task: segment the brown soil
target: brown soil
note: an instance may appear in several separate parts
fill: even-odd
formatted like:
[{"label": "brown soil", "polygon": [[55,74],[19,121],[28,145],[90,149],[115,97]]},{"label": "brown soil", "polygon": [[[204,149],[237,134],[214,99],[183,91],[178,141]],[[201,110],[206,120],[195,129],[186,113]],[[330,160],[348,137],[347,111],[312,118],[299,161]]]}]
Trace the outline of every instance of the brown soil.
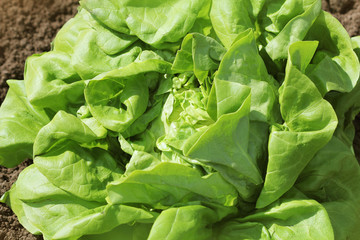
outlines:
[{"label": "brown soil", "polygon": [[322,0],[323,9],[330,12],[331,13],[339,20],[346,29],[348,32],[350,36],[355,36],[360,35],[360,1],[358,0]]},{"label": "brown soil", "polygon": [[[3,204],[0,204],[0,239],[3,240],[39,240],[43,238],[40,236],[34,236],[22,227],[22,226],[18,221],[16,217],[10,208]],[[2,167],[0,169],[0,195],[4,194],[8,190],[9,190],[13,182],[15,182],[20,172],[27,166],[31,164],[31,160],[24,162],[18,166],[14,168],[7,169]]]},{"label": "brown soil", "polygon": [[[77,12],[78,0],[0,0],[0,104],[5,96],[7,88],[5,80],[10,79],[22,79],[25,59],[32,54],[50,50],[50,43],[58,30],[65,22]],[[351,36],[360,35],[360,0],[322,0],[323,8],[331,13],[340,20]],[[39,236],[34,236],[26,231],[19,223],[11,210],[3,204],[0,204],[0,240],[28,240],[43,239]],[[0,166],[0,195],[7,191],[15,181],[19,173],[27,166],[31,164],[29,160],[14,168],[7,169]],[[355,150],[358,156],[360,156],[360,114],[355,122],[357,132],[357,136],[355,140]]]},{"label": "brown soil", "polygon": [[59,28],[70,18],[77,12],[78,0],[0,0],[0,88],[0,101],[4,98],[6,91],[5,79],[22,79],[25,59],[32,54],[50,50],[50,43]]}]

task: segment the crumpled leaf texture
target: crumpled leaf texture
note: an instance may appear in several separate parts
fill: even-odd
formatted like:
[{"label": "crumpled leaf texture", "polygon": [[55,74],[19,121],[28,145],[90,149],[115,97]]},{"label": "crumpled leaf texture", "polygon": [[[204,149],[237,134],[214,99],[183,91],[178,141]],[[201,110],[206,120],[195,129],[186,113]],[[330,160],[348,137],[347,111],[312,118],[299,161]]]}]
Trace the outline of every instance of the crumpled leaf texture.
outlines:
[{"label": "crumpled leaf texture", "polygon": [[351,146],[355,132],[352,121],[360,109],[359,75],[360,37],[351,39],[338,21],[329,14],[321,11],[321,0],[167,0],[103,0],[81,0],[78,14],[64,25],[57,35],[49,52],[32,56],[26,61],[25,80],[9,80],[10,91],[0,109],[0,164],[11,168],[27,158],[33,158],[35,163],[24,170],[15,184],[0,200],[10,206],[23,226],[35,234],[42,234],[45,240],[185,240],[226,240],[241,239],[264,240],[357,240],[360,235],[360,169]]}]

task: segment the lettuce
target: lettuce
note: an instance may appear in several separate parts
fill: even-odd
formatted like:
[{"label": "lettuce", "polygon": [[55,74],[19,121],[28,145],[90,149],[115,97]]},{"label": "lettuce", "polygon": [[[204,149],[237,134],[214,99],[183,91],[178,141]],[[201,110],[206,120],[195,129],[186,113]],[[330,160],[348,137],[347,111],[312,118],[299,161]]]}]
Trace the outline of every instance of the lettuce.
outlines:
[{"label": "lettuce", "polygon": [[352,148],[355,132],[352,121],[360,109],[360,62],[360,37],[350,38],[339,22],[329,14],[321,11],[321,0],[254,1],[250,0],[189,0],[149,1],[109,0],[103,1],[81,0],[78,14],[66,23],[58,33],[49,52],[29,57],[26,63],[24,80],[8,80],[10,89],[0,109],[0,165],[14,167],[28,157],[35,162],[23,171],[16,182],[0,201],[9,205],[16,214],[21,224],[34,234],[42,234],[45,240],[105,239],[110,240],[208,239],[219,240],[242,239],[299,239],[303,240],[358,239],[360,220],[360,169]]}]

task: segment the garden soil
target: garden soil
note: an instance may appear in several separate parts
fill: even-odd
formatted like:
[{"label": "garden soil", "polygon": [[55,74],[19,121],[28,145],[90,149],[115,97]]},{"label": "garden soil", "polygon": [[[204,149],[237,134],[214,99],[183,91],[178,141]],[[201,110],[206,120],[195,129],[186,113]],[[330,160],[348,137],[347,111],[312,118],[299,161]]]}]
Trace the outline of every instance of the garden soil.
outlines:
[{"label": "garden soil", "polygon": [[[6,79],[23,79],[23,72],[25,60],[30,55],[50,50],[50,43],[53,39],[56,33],[67,20],[76,14],[78,5],[78,0],[0,0],[0,104],[6,95],[7,88]],[[345,27],[351,36],[360,35],[360,0],[322,0],[324,10],[331,12]],[[28,232],[20,225],[12,211],[5,204],[0,204],[0,240],[30,240],[43,239],[39,236],[34,236]],[[8,169],[0,166],[0,195],[7,191],[15,181],[18,175],[24,168],[32,163],[31,159],[14,168]],[[354,144],[355,151],[358,157],[360,156],[360,114],[355,121],[357,134]]]}]

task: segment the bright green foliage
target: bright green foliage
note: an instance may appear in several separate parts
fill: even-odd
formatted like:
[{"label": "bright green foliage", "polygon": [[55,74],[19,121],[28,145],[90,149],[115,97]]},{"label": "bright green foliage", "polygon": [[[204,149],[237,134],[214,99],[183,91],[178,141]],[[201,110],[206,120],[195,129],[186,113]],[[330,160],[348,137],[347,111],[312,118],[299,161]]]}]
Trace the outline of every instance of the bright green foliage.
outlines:
[{"label": "bright green foliage", "polygon": [[[326,146],[318,152],[312,161],[308,165],[301,174],[295,186],[310,198],[315,199],[321,203],[328,212],[329,216],[332,221],[336,239],[355,239],[360,235],[360,230],[351,222],[360,222],[360,210],[358,207],[360,203],[360,190],[358,183],[360,180],[360,172],[357,162],[350,148],[335,136],[334,136]],[[340,207],[341,211],[337,211]]]},{"label": "bright green foliage", "polygon": [[307,240],[313,240],[317,239],[322,240],[333,240],[334,236],[330,221],[327,213],[324,207],[314,200],[294,199],[288,198],[290,199],[282,199],[262,210],[259,210],[252,214],[243,218],[237,218],[224,223],[220,228],[221,229],[218,235],[218,239],[260,239],[265,240],[269,239],[280,240],[286,239]]},{"label": "bright green foliage", "polygon": [[9,90],[5,100],[2,104],[0,110],[0,120],[1,124],[0,135],[0,164],[7,167],[14,167],[20,163],[26,158],[31,158],[33,154],[33,144],[37,134],[40,129],[49,122],[49,117],[44,109],[34,106],[30,104],[25,92],[24,82],[22,81],[8,80]]},{"label": "bright green foliage", "polygon": [[291,188],[300,173],[313,157],[315,153],[325,145],[329,141],[335,130],[337,123],[336,115],[330,103],[323,99],[319,91],[310,79],[303,73],[311,59],[317,44],[316,42],[297,42],[292,45],[289,50],[289,56],[286,69],[285,79],[279,91],[280,95],[279,97],[281,113],[285,123],[281,126],[273,126],[269,138],[269,156],[266,176],[264,186],[257,202],[257,207],[262,208],[277,199]]},{"label": "bright green foliage", "polygon": [[321,0],[130,0],[83,0],[78,14],[66,23],[56,36],[50,52],[32,56],[26,61],[25,81],[8,80],[10,89],[0,109],[0,165],[14,167],[28,157],[35,162],[23,171],[16,182],[0,201],[8,204],[17,215],[21,224],[34,234],[42,234],[45,240],[227,240],[240,239],[263,240],[357,240],[360,235],[360,169],[352,148],[355,131],[352,121],[360,110],[360,37],[350,38],[339,22],[329,14],[321,11]]}]

